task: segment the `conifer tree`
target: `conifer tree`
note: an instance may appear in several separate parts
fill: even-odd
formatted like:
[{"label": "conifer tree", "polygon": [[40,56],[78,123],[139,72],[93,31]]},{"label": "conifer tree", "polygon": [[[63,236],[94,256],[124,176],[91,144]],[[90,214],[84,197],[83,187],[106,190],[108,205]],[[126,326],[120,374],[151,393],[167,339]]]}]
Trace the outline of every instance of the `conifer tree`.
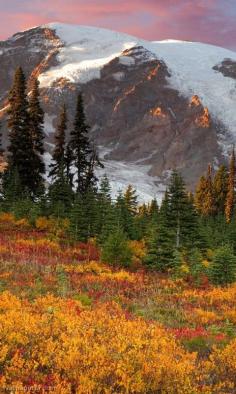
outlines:
[{"label": "conifer tree", "polygon": [[206,177],[202,175],[196,187],[196,193],[195,191],[194,201],[197,211],[203,216],[205,213],[204,209],[206,197],[207,183]]},{"label": "conifer tree", "polygon": [[231,248],[230,247],[226,245],[221,247],[216,250],[213,260],[212,264],[210,267],[209,273],[211,281],[215,284],[220,285],[226,285],[234,282],[236,277],[236,258],[232,252]]},{"label": "conifer tree", "polygon": [[135,227],[137,230],[137,238],[139,239],[143,239],[147,233],[148,226],[149,227],[152,223],[152,217],[150,214],[149,208],[145,203],[138,207],[138,211],[137,214],[134,219],[134,223]]},{"label": "conifer tree", "polygon": [[90,143],[88,134],[89,130],[84,111],[83,99],[81,94],[79,94],[77,102],[75,118],[73,128],[71,132],[71,137],[70,144],[73,154],[74,164],[76,172],[75,173],[75,177],[77,185],[77,192],[82,194],[96,182],[96,177],[94,171],[96,166],[101,166],[98,156],[94,148],[92,148]]},{"label": "conifer tree", "polygon": [[67,181],[71,187],[72,189],[73,185],[73,181],[74,175],[72,172],[72,167],[71,169],[73,162],[73,154],[70,143],[69,141],[66,146],[65,153],[65,163],[66,177]]},{"label": "conifer tree", "polygon": [[212,171],[212,167],[209,163],[206,180],[206,194],[204,203],[203,207],[204,213],[206,216],[211,216],[215,214],[215,199],[213,186]]},{"label": "conifer tree", "polygon": [[55,146],[52,158],[52,162],[50,165],[50,170],[49,175],[52,179],[52,182],[50,186],[48,195],[51,209],[51,212],[58,217],[65,217],[69,210],[70,210],[73,198],[73,193],[70,181],[67,176],[65,154],[65,135],[67,127],[67,114],[65,105],[63,105],[59,117],[59,121],[57,129],[55,136]]},{"label": "conifer tree", "polygon": [[227,168],[223,165],[221,165],[215,175],[213,183],[214,196],[215,198],[216,211],[218,214],[220,213],[224,214],[226,201],[228,185],[228,175]]},{"label": "conifer tree", "polygon": [[8,123],[9,132],[8,163],[8,180],[10,175],[15,173],[17,171],[22,188],[22,192],[26,192],[33,196],[37,188],[37,171],[35,167],[35,159],[36,161],[30,130],[30,125],[28,109],[28,102],[26,92],[26,86],[25,77],[22,69],[20,66],[16,71],[12,88],[9,93],[8,100],[9,100]]},{"label": "conifer tree", "polygon": [[171,266],[171,262],[173,258],[173,254],[175,246],[175,234],[169,223],[170,215],[170,200],[168,190],[167,190],[161,204],[158,223],[154,221],[150,224],[146,238],[147,248],[147,254],[145,258],[144,263],[149,267],[157,270],[163,272],[167,271]]},{"label": "conifer tree", "polygon": [[63,172],[64,175],[65,167],[65,137],[67,126],[67,113],[65,105],[62,106],[59,118],[59,122],[57,128],[57,130],[55,136],[55,146],[52,157],[52,162],[50,165],[50,169],[49,176],[53,178],[54,180],[58,178]]},{"label": "conifer tree", "polygon": [[138,206],[136,190],[134,189],[132,185],[128,185],[127,189],[125,190],[124,197],[125,204],[127,209],[132,216],[134,216],[137,212],[137,204]]},{"label": "conifer tree", "polygon": [[117,225],[117,222],[114,223],[112,218],[111,217],[112,204],[111,199],[111,189],[108,177],[106,175],[101,178],[97,195],[97,228],[98,236],[100,241],[104,241],[104,237],[106,237],[112,229],[114,227]]},{"label": "conifer tree", "polygon": [[117,266],[123,266],[127,267],[130,265],[131,261],[132,253],[130,248],[129,247],[127,238],[124,232],[118,226],[117,229],[112,233],[109,236],[105,242],[102,249],[102,258],[105,262],[113,264]]},{"label": "conifer tree", "polygon": [[170,267],[170,263],[173,257],[173,253],[175,248],[176,238],[176,234],[174,228],[172,227],[171,220],[170,195],[168,190],[166,190],[160,209],[158,225],[158,237],[157,241],[158,245],[158,262],[159,270],[166,271]]},{"label": "conifer tree", "polygon": [[156,198],[154,198],[151,202],[148,210],[149,212],[149,214],[151,218],[151,220],[157,220],[159,212],[159,209],[158,204]]},{"label": "conifer tree", "polygon": [[189,199],[185,189],[185,185],[181,176],[175,171],[173,171],[170,182],[169,191],[169,225],[175,233],[175,247],[177,248],[186,246],[197,241],[198,235],[197,216],[193,206]]},{"label": "conifer tree", "polygon": [[116,205],[117,217],[119,225],[130,239],[135,239],[136,237],[136,230],[134,224],[134,217],[133,213],[131,213],[130,209],[132,208],[128,206],[126,202],[124,194],[120,191],[119,190],[116,201]]},{"label": "conifer tree", "polygon": [[213,216],[216,212],[216,205],[214,191],[212,175],[212,168],[210,164],[209,164],[206,178],[205,175],[201,177],[196,189],[195,200],[195,204],[198,211],[202,216]]},{"label": "conifer tree", "polygon": [[44,150],[44,133],[43,129],[44,125],[44,113],[42,109],[40,104],[39,83],[37,79],[35,78],[32,83],[32,89],[29,101],[28,111],[29,115],[29,123],[30,133],[32,141],[34,152],[34,161],[35,175],[34,173],[35,178],[36,186],[38,190],[42,189],[44,183],[43,176],[45,173],[45,166],[43,158]]},{"label": "conifer tree", "polygon": [[226,200],[225,207],[225,215],[227,223],[231,221],[233,213],[235,201],[235,152],[234,148],[233,148],[230,161],[228,183]]}]

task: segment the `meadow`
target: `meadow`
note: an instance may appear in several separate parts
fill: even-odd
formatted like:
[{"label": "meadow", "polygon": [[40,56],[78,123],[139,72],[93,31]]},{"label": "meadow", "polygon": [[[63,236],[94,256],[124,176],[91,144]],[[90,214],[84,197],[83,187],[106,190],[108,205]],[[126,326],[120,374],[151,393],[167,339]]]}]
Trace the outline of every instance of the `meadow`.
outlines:
[{"label": "meadow", "polygon": [[66,232],[67,223],[40,218],[33,229],[26,220],[16,220],[11,214],[0,214],[0,385],[2,392],[31,392],[65,394],[82,393],[164,393],[169,394],[236,393],[236,284],[225,287],[213,287],[206,278],[197,285],[188,277],[180,279],[142,269],[140,262],[146,247],[141,242],[133,241],[133,264],[129,270],[120,269],[102,261],[94,239],[86,243],[68,243]]}]

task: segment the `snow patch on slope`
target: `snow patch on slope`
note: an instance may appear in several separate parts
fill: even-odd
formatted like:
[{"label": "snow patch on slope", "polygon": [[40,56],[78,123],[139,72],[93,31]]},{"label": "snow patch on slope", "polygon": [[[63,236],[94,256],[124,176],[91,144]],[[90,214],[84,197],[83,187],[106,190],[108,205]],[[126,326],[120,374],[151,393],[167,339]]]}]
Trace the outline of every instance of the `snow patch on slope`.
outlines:
[{"label": "snow patch on slope", "polygon": [[228,58],[236,61],[236,53],[226,49],[210,45],[199,43],[168,40],[165,41],[155,42],[147,44],[149,50],[155,52],[158,58],[163,59],[170,71],[171,75],[169,82],[171,86],[179,91],[187,97],[197,94],[200,98],[204,106],[207,106],[210,112],[216,119],[224,124],[229,131],[233,134],[236,142],[236,113],[235,109],[236,95],[236,81],[228,77],[224,77],[222,73],[213,70],[213,67]]},{"label": "snow patch on slope", "polygon": [[120,190],[123,191],[131,184],[136,188],[138,196],[139,203],[148,202],[154,198],[156,198],[158,202],[161,202],[163,196],[165,191],[165,187],[161,181],[159,177],[151,177],[148,173],[151,166],[147,165],[141,165],[134,163],[126,163],[124,162],[106,159],[106,155],[110,153],[110,149],[102,147],[99,148],[99,155],[104,165],[104,169],[98,169],[96,174],[99,178],[106,174],[109,179],[112,191],[112,197],[115,198]]},{"label": "snow patch on slope", "polygon": [[121,52],[136,45],[139,40],[128,35],[104,29],[85,26],[79,26],[53,23],[42,26],[54,30],[64,45],[60,50],[57,59],[60,64],[50,69],[39,77],[41,87],[48,87],[56,80],[62,77],[66,78],[73,83],[85,83],[93,79],[100,77],[100,71],[105,64],[121,54]]},{"label": "snow patch on slope", "polygon": [[[60,50],[57,58],[59,65],[51,68],[39,77],[42,87],[48,87],[59,78],[63,77],[74,83],[85,83],[95,78],[99,78],[102,67],[116,57],[120,56],[119,62],[127,66],[133,66],[136,55],[142,57],[149,56],[163,60],[167,65],[171,74],[169,81],[171,86],[187,97],[197,94],[200,98],[204,106],[208,107],[210,112],[214,117],[225,125],[226,129],[234,135],[236,142],[236,113],[235,109],[236,95],[236,81],[228,77],[224,77],[222,73],[212,70],[214,66],[220,63],[225,59],[231,59],[236,61],[236,53],[226,49],[210,45],[192,42],[169,40],[150,42],[121,33],[99,28],[55,23],[42,26],[54,30],[64,45]],[[132,56],[121,56],[121,52],[128,49],[133,52]],[[153,56],[137,48],[135,56],[135,47],[142,46],[153,54]]]}]

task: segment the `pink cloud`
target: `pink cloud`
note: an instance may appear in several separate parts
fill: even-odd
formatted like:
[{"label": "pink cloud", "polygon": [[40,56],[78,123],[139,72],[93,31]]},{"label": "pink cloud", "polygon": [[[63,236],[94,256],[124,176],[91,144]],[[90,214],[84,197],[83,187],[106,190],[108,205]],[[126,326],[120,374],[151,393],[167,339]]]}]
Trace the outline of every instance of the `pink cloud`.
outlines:
[{"label": "pink cloud", "polygon": [[221,0],[129,0],[86,0],[66,0],[36,0],[32,1],[26,0],[11,0],[1,6],[1,39],[21,30],[52,21],[57,21],[69,23],[93,25],[119,30],[148,39],[159,39],[170,38],[209,42],[223,46],[236,48],[236,4],[234,0],[224,0],[224,7]]}]

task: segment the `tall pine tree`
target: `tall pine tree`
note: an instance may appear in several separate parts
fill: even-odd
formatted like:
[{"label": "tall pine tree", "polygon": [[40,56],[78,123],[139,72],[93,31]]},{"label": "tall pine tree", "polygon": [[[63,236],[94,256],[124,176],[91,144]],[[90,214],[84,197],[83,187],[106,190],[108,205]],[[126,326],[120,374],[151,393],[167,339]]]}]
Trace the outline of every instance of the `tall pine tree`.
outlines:
[{"label": "tall pine tree", "polygon": [[225,207],[225,215],[227,223],[231,221],[233,213],[235,201],[235,156],[235,152],[234,148],[233,148],[230,161],[228,183],[226,200]]},{"label": "tall pine tree", "polygon": [[52,179],[52,183],[49,188],[49,199],[52,211],[56,216],[60,217],[64,217],[68,212],[71,206],[73,195],[72,189],[70,181],[67,176],[65,154],[65,135],[67,127],[67,117],[66,108],[64,104],[60,113],[58,126],[55,137],[55,146],[52,158],[52,162],[50,166],[50,170],[49,175]]},{"label": "tall pine tree", "polygon": [[44,133],[43,129],[44,125],[44,113],[42,109],[40,104],[39,83],[37,79],[35,78],[32,83],[32,88],[29,100],[29,105],[28,109],[29,115],[29,124],[31,137],[33,145],[34,153],[35,153],[34,157],[34,161],[35,173],[36,179],[35,180],[37,189],[39,190],[43,187],[44,183],[43,176],[45,173],[45,166],[43,158],[44,150]]},{"label": "tall pine tree", "polygon": [[6,178],[10,182],[10,177],[17,172],[22,189],[22,194],[26,193],[32,197],[34,196],[37,188],[37,177],[38,171],[35,167],[35,162],[36,158],[30,131],[30,121],[28,109],[28,102],[26,92],[26,83],[24,74],[22,69],[20,66],[16,71],[12,88],[9,93],[8,100],[9,100],[8,121],[9,134],[8,161],[8,174]]},{"label": "tall pine tree", "polygon": [[71,146],[73,156],[73,160],[76,172],[75,173],[75,178],[77,185],[77,193],[83,194],[96,182],[96,178],[94,170],[97,165],[100,165],[99,159],[95,149],[91,147],[91,146],[88,134],[89,131],[89,127],[86,120],[84,109],[83,99],[81,94],[79,93],[76,108],[75,121],[74,119],[73,129],[71,132],[70,146]]}]

